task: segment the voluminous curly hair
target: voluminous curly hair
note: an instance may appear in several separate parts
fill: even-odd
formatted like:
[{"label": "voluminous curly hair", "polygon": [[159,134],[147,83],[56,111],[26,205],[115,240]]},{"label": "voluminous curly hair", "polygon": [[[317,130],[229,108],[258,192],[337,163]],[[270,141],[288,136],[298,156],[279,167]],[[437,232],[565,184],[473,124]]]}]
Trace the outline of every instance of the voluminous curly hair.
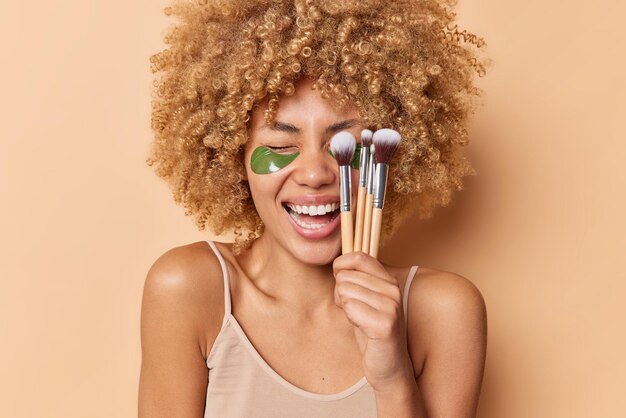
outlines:
[{"label": "voluminous curly hair", "polygon": [[212,0],[174,1],[164,12],[180,19],[164,36],[167,48],[151,56],[151,71],[157,75],[154,81],[151,122],[155,137],[147,162],[170,185],[176,202],[183,205],[201,230],[208,226],[215,234],[235,233],[235,253],[249,246],[263,231],[263,225],[255,209],[244,174],[243,148],[248,138],[247,126],[253,106],[267,99],[266,121],[273,123],[280,96],[293,94],[296,82],[303,77],[311,78],[323,97],[333,100],[338,106],[355,105],[370,130],[388,127],[398,130],[403,139],[391,165],[382,236],[388,237],[406,215],[414,211],[421,219],[431,217],[436,207],[448,205],[454,191],[462,190],[462,177],[477,173],[459,150],[469,142],[465,120],[476,109],[475,99],[484,92],[473,84],[475,75],[484,76],[487,61],[481,58],[478,51],[485,43],[481,37],[457,29],[454,10],[456,0]]}]

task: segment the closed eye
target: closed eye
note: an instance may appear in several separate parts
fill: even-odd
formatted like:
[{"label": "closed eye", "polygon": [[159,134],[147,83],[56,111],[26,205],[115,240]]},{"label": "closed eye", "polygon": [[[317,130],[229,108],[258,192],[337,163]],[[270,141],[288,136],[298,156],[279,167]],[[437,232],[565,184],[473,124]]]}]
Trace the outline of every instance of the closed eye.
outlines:
[{"label": "closed eye", "polygon": [[294,146],[266,146],[266,147],[275,152],[279,152],[278,153],[287,151],[292,150],[295,152],[298,149]]}]

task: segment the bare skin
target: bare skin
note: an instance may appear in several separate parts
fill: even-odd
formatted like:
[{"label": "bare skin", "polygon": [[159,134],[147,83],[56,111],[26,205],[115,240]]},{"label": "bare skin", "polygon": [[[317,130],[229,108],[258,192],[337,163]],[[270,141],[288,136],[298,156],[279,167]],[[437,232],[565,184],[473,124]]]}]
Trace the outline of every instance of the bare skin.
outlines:
[{"label": "bare skin", "polygon": [[[219,262],[206,242],[199,242],[169,250],[155,262],[147,276],[142,307],[142,364],[139,391],[139,417],[200,417],[203,413],[208,380],[207,357],[219,332],[224,314],[223,279]],[[456,274],[420,267],[411,285],[407,326],[408,347],[415,374],[429,417],[474,417],[481,385],[486,343],[486,313],[481,294],[468,280]],[[272,300],[242,273],[227,244],[216,243],[228,263],[231,280],[233,314],[265,361],[286,380],[307,391],[324,394],[337,393],[352,385],[363,376],[359,353],[351,325],[338,307],[305,314]],[[398,281],[399,288],[403,290],[408,269],[386,266]]]},{"label": "bare skin", "polygon": [[[486,344],[486,310],[481,294],[467,279],[455,274],[421,267],[411,285],[406,339],[399,330],[405,327],[400,298],[409,268],[387,266],[368,256],[363,256],[355,264],[355,254],[340,256],[341,236],[338,228],[313,240],[297,232],[284,207],[285,200],[338,195],[339,183],[337,166],[325,147],[335,129],[348,129],[357,135],[361,128],[355,108],[337,110],[310,88],[310,82],[304,81],[297,86],[295,95],[282,99],[276,116],[284,129],[268,128],[263,119],[263,105],[252,112],[245,162],[256,146],[272,146],[291,151],[300,151],[300,156],[287,167],[270,175],[255,174],[247,167],[248,180],[257,211],[265,225],[265,233],[247,250],[235,258],[227,244],[218,244],[226,260],[231,278],[232,312],[258,352],[277,373],[296,386],[311,392],[323,394],[337,393],[351,386],[365,375],[375,390],[379,417],[474,417],[483,373]],[[150,269],[145,284],[141,317],[142,365],[139,392],[139,416],[144,417],[199,417],[203,414],[208,378],[206,359],[220,330],[224,313],[222,272],[216,257],[206,242],[199,242],[170,250],[158,259]],[[412,400],[393,398],[396,387]],[[382,330],[388,337],[372,338]],[[395,409],[405,403],[406,409]]]}]

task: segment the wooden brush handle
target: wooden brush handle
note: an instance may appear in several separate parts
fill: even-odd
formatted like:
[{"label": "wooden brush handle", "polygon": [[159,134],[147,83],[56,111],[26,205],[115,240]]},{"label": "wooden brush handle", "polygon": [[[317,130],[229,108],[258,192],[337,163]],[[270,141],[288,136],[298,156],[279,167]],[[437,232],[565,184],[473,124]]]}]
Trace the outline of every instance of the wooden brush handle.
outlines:
[{"label": "wooden brush handle", "polygon": [[365,200],[366,191],[365,187],[359,187],[358,192],[357,204],[356,219],[356,224],[354,234],[354,252],[362,251],[363,227],[364,220]]},{"label": "wooden brush handle", "polygon": [[353,251],[353,242],[354,238],[353,233],[353,226],[352,211],[342,211],[340,220],[341,222],[342,244],[342,255]]},{"label": "wooden brush handle", "polygon": [[375,258],[378,258],[378,253],[380,237],[382,222],[382,209],[378,208],[373,208],[372,218],[371,239],[369,251],[369,255]]},{"label": "wooden brush handle", "polygon": [[363,236],[361,248],[361,252],[369,253],[371,230],[372,213],[373,205],[373,195],[367,193],[365,200],[365,211],[364,215]]}]

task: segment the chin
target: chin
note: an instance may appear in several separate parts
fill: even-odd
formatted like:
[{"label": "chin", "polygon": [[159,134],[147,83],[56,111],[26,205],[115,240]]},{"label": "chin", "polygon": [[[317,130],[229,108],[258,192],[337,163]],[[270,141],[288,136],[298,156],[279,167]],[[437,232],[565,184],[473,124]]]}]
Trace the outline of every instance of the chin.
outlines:
[{"label": "chin", "polygon": [[304,264],[322,266],[331,264],[337,256],[341,255],[341,234],[338,204],[334,211],[329,212],[324,218],[325,223],[315,228],[311,228],[307,223],[322,218],[319,216],[316,218],[301,214],[297,215],[286,206],[283,213],[286,223],[280,226],[282,230],[280,234],[273,234],[293,256]]},{"label": "chin", "polygon": [[305,264],[311,265],[322,266],[332,264],[336,257],[338,257],[341,253],[341,243],[315,242],[307,243],[303,245],[295,245],[295,248],[292,248],[292,252],[296,258]]}]

